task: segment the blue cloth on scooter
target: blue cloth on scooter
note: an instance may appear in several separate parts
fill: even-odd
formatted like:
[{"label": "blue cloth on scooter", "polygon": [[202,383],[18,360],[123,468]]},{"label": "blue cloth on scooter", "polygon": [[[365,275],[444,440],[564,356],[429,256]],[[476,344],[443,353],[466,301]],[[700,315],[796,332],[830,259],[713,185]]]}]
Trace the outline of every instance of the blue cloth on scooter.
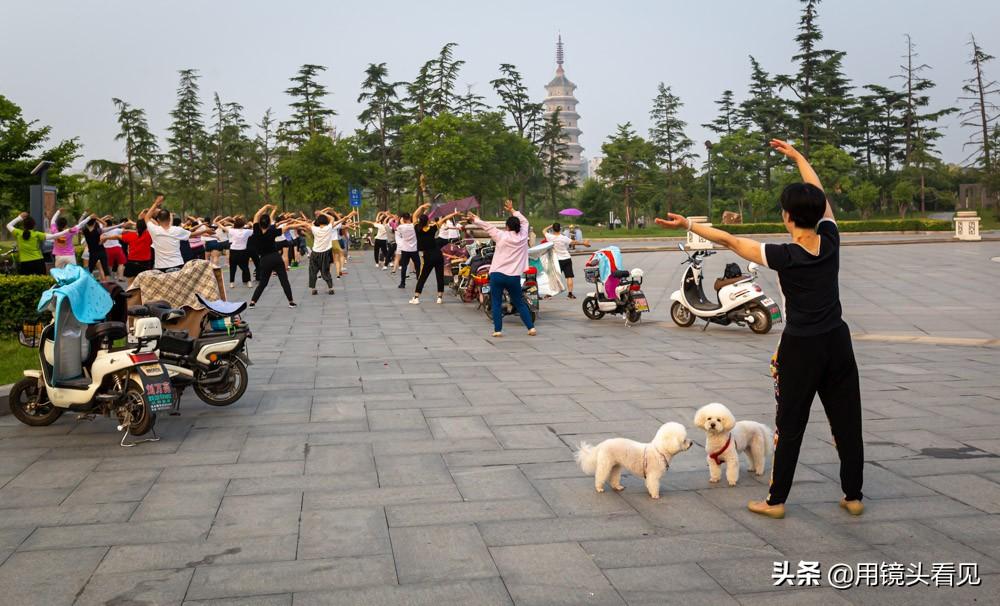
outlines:
[{"label": "blue cloth on scooter", "polygon": [[83,268],[77,265],[68,265],[62,268],[55,268],[49,271],[51,275],[55,280],[57,284],[44,292],[41,297],[37,308],[39,312],[43,311],[54,297],[58,300],[62,298],[69,303],[72,313],[78,321],[84,324],[93,324],[103,321],[113,306],[113,300],[105,288],[88,272]]},{"label": "blue cloth on scooter", "polygon": [[622,269],[622,259],[620,249],[615,246],[609,246],[595,251],[594,256],[598,260],[599,275],[601,282],[607,282],[612,273],[617,270]]}]

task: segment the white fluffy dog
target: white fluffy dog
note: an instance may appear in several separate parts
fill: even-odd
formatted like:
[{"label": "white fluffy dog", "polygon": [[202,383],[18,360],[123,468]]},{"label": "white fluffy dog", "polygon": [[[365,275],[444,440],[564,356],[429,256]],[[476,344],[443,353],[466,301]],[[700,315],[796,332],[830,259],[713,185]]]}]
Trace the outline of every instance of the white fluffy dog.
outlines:
[{"label": "white fluffy dog", "polygon": [[575,459],[584,473],[595,476],[595,488],[598,493],[604,492],[604,484],[609,481],[614,490],[619,491],[625,489],[621,484],[621,473],[623,466],[636,476],[645,479],[646,488],[653,499],[659,499],[660,479],[669,466],[671,458],[679,452],[687,450],[693,445],[686,437],[686,430],[680,423],[670,422],[661,426],[650,443],[642,443],[624,438],[614,438],[605,440],[595,446],[583,442],[575,455]]},{"label": "white fluffy dog", "polygon": [[745,453],[756,476],[761,476],[765,468],[767,455],[771,450],[773,433],[768,426],[752,421],[735,421],[735,417],[727,407],[720,403],[710,403],[697,410],[694,420],[695,425],[705,430],[707,459],[710,473],[710,482],[715,483],[721,479],[721,463],[726,463],[726,477],[730,486],[735,486],[739,478],[740,464],[739,456],[741,452]]}]

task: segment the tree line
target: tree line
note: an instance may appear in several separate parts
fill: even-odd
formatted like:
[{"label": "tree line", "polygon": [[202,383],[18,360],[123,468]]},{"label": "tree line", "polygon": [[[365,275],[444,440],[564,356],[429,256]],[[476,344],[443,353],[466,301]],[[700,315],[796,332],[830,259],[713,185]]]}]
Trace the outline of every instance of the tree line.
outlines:
[{"label": "tree line", "polygon": [[[290,118],[278,122],[270,108],[256,120],[248,117],[242,105],[215,92],[206,104],[197,69],[181,69],[167,137],[162,142],[150,130],[145,111],[122,98],[112,98],[123,159],[91,159],[83,175],[69,174],[68,167],[80,154],[81,144],[74,138],[45,149],[49,129],[27,121],[13,102],[0,95],[0,213],[26,206],[29,167],[40,155],[55,162],[50,178],[76,207],[131,215],[155,192],[166,193],[171,205],[182,212],[209,215],[247,213],[264,202],[300,208],[345,204],[349,186],[363,187],[378,209],[409,207],[429,200],[477,196],[489,212],[509,196],[530,212],[552,216],[565,203],[577,205],[594,221],[614,210],[630,226],[638,216],[674,211],[705,214],[710,188],[715,219],[724,210],[736,210],[749,221],[777,217],[777,191],[796,176],[779,162],[766,142],[773,137],[795,140],[821,174],[838,209],[861,216],[953,207],[959,183],[983,183],[990,192],[1000,192],[998,84],[986,75],[992,57],[970,36],[970,76],[956,101],[963,107],[932,107],[929,92],[935,87],[911,37],[902,37],[900,69],[884,84],[853,85],[842,68],[846,52],[824,47],[817,0],[802,0],[792,74],[771,73],[751,55],[747,90],[740,101],[731,89],[720,92],[715,119],[704,125],[717,136],[702,149],[686,133],[687,125],[679,116],[684,103],[668,84],[660,83],[650,105],[650,128],[645,138],[627,121],[601,145],[602,161],[596,175],[580,184],[562,166],[568,155],[557,113],[546,116],[514,65],[503,63],[490,84],[499,102],[491,108],[482,97],[457,86],[464,61],[456,58],[456,43],[448,43],[408,81],[394,79],[385,63],[369,64],[360,83],[358,127],[352,134],[334,131],[335,111],[324,103],[329,91],[321,82],[326,66],[305,63],[288,81]],[[941,137],[940,118],[956,112],[971,135],[966,147],[969,154],[961,165],[944,164],[935,146]]]}]

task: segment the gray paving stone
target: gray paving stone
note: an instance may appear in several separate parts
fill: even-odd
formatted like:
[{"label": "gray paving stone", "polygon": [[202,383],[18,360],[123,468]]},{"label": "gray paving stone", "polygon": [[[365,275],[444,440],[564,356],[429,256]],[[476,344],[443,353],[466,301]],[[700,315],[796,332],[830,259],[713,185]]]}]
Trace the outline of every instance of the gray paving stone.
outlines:
[{"label": "gray paving stone", "polygon": [[315,432],[310,428],[309,443],[313,445],[373,445],[379,443],[412,440],[425,440],[431,437],[430,433],[425,430],[368,431],[346,431],[339,433],[320,433],[318,428]]},{"label": "gray paving stone", "polygon": [[311,491],[317,492],[328,491],[343,491],[347,486],[353,490],[363,488],[373,488],[378,486],[378,479],[374,470],[363,472],[352,472],[333,474],[320,474],[234,479],[230,481],[226,490],[226,495],[243,495],[266,494]]},{"label": "gray paving stone", "polygon": [[205,537],[211,523],[211,518],[191,518],[187,519],[162,520],[122,523],[72,525],[38,528],[21,546],[21,550],[40,550],[44,549],[120,545],[201,539]]},{"label": "gray paving stone", "polygon": [[57,604],[70,604],[83,588],[105,554],[106,548],[63,549],[48,551],[19,552],[12,555],[0,566],[0,585],[5,603],[20,606],[51,606]]},{"label": "gray paving stone", "polygon": [[211,529],[209,537],[212,541],[234,540],[241,537],[272,536],[297,533],[302,495],[298,492],[297,493],[273,494],[224,497]]},{"label": "gray paving stone", "polygon": [[[702,562],[698,564],[727,591],[734,596],[775,591],[772,578],[774,562],[789,561],[790,568],[797,567],[799,559],[776,555],[772,558],[764,557],[755,558],[723,559]],[[809,558],[809,561],[821,561],[821,570],[825,571],[829,565],[840,562],[854,564],[858,562],[880,562],[883,556],[879,551],[869,550],[853,552],[839,552],[825,555],[821,558]],[[785,585],[780,588],[786,593],[797,594],[800,588]]]},{"label": "gray paving stone", "polygon": [[225,428],[192,428],[177,451],[181,453],[195,452],[199,453],[237,451],[241,450],[249,432],[249,427],[227,427]]},{"label": "gray paving stone", "polygon": [[389,455],[376,457],[376,465],[378,473],[379,485],[385,487],[411,485],[426,485],[443,484],[453,481],[440,454],[412,455]]},{"label": "gray paving stone", "polygon": [[434,581],[446,581],[456,579],[498,576],[496,567],[476,527],[471,525],[448,525],[444,526],[426,526],[391,529],[392,548],[400,584]]},{"label": "gray paving stone", "polygon": [[481,416],[469,416],[467,417],[441,417],[428,419],[427,423],[435,439],[463,439],[492,438],[493,434]]},{"label": "gray paving stone", "polygon": [[182,569],[180,570],[134,571],[127,575],[115,574],[96,574],[90,579],[82,593],[74,603],[81,606],[115,604],[178,604],[183,600],[194,569]]},{"label": "gray paving stone", "polygon": [[584,604],[624,604],[622,599],[579,545],[572,543],[494,547],[490,551],[514,602],[518,604],[571,605]]},{"label": "gray paving stone", "polygon": [[639,604],[658,605],[665,604],[686,604],[710,606],[718,604],[735,606],[739,603],[724,590],[699,565],[692,563],[631,568],[608,569],[604,573],[628,605]]},{"label": "gray paving stone", "polygon": [[510,450],[478,452],[460,452],[445,454],[445,462],[450,468],[468,466],[514,465],[526,463],[572,461],[573,457],[572,452],[567,448],[549,448],[545,449],[532,449]]},{"label": "gray paving stone", "polygon": [[488,546],[520,545],[566,541],[593,541],[634,537],[638,538],[652,536],[657,530],[639,515],[612,515],[598,517],[581,517],[529,520],[481,522],[477,524],[485,542]]},{"label": "gray paving stone", "polygon": [[343,508],[348,507],[352,508],[382,505],[429,503],[442,503],[460,501],[461,496],[453,483],[434,486],[409,486],[386,488],[360,488],[335,493],[305,491],[303,501],[303,511]]},{"label": "gray paving stone", "polygon": [[189,587],[187,597],[191,600],[314,591],[395,583],[396,579],[392,558],[388,556],[368,556],[366,557],[324,559],[269,563],[204,566],[197,569]]},{"label": "gray paving stone", "polygon": [[622,498],[646,520],[659,529],[668,529],[672,533],[687,533],[714,532],[728,530],[737,531],[744,527],[725,512],[717,508],[697,493],[677,491],[662,491],[660,500],[651,500],[646,492],[641,493],[627,490],[621,493]]},{"label": "gray paving stone", "polygon": [[194,541],[112,546],[96,572],[103,574],[122,573],[134,571],[177,569],[226,564],[295,560],[298,540],[296,535],[241,538],[230,541]]},{"label": "gray paving stone", "polygon": [[523,426],[518,426],[494,428],[493,432],[498,440],[505,449],[555,448],[565,446],[559,437],[545,426]]},{"label": "gray paving stone", "polygon": [[428,503],[386,506],[389,527],[452,524],[497,520],[509,520],[553,517],[552,512],[544,502],[537,499],[520,499],[450,503]]},{"label": "gray paving stone", "polygon": [[749,531],[734,532],[702,533],[690,535],[582,542],[582,546],[600,568],[604,569],[698,562],[739,557],[750,560],[766,560],[781,554],[764,540]]},{"label": "gray paving stone", "polygon": [[369,508],[302,511],[299,535],[299,545],[297,559],[308,559],[387,554],[392,555],[394,548],[390,544],[384,510],[380,507]]},{"label": "gray paving stone", "polygon": [[451,471],[451,475],[463,498],[470,501],[481,500],[524,498],[536,497],[538,493],[517,467],[510,466],[506,467],[470,468],[462,468]]},{"label": "gray paving stone", "polygon": [[237,598],[227,598],[204,600],[187,600],[183,602],[183,606],[292,606],[293,594],[288,593],[281,595],[273,595],[253,596]]},{"label": "gray paving stone", "polygon": [[98,471],[109,471],[130,470],[148,468],[172,468],[188,466],[221,465],[236,463],[239,455],[239,450],[221,452],[180,452],[172,454],[157,454],[147,455],[137,454],[130,458],[106,459],[95,469]]},{"label": "gray paving stone", "polygon": [[295,606],[376,606],[384,604],[404,604],[408,606],[506,606],[512,603],[504,585],[499,578],[486,578],[454,581],[382,586],[311,593],[295,593]]},{"label": "gray paving stone", "polygon": [[226,487],[226,480],[210,480],[212,481],[183,483],[177,482],[155,483],[144,497],[130,519],[132,521],[143,521],[164,519],[193,517],[197,518],[214,517],[222,500]]},{"label": "gray paving stone", "polygon": [[257,435],[249,436],[243,446],[238,463],[252,463],[282,461],[295,461],[304,460],[305,452],[306,436],[301,434],[293,434],[289,435],[283,435],[261,436]]},{"label": "gray paving stone", "polygon": [[534,480],[533,484],[546,502],[559,516],[582,516],[634,514],[635,510],[618,492],[608,489],[603,493],[597,493],[594,488],[594,480],[589,478],[569,478],[567,479]]},{"label": "gray paving stone", "polygon": [[428,429],[427,424],[422,413],[419,409],[398,409],[396,410],[372,410],[367,413],[368,424],[371,431],[400,430],[424,430]]},{"label": "gray paving stone", "polygon": [[801,587],[791,591],[774,591],[743,595],[736,598],[740,606],[847,606],[853,603],[843,596],[843,592],[830,588],[809,588]]},{"label": "gray paving stone", "polygon": [[30,488],[34,489],[74,487],[81,483],[99,463],[99,458],[70,460],[40,460],[33,463],[5,486],[13,488]]},{"label": "gray paving stone", "polygon": [[994,514],[1000,513],[1000,484],[991,481],[980,476],[968,474],[960,474],[956,475],[917,477],[916,481],[940,493],[953,498],[984,512]]},{"label": "gray paving stone", "polygon": [[68,505],[88,503],[108,503],[124,501],[139,501],[146,495],[157,478],[161,473],[156,469],[143,469],[134,471],[96,472],[90,473],[65,500],[64,504]]},{"label": "gray paving stone", "polygon": [[320,474],[365,473],[363,472],[375,471],[374,461],[370,446],[366,444],[348,445],[314,445],[311,441],[306,450],[305,472],[307,475]]},{"label": "gray paving stone", "polygon": [[159,482],[176,482],[243,478],[266,477],[289,475],[301,475],[303,471],[303,461],[282,461],[281,462],[259,463],[243,463],[215,465],[194,465],[182,467],[172,467],[164,470],[159,478]]},{"label": "gray paving stone", "polygon": [[136,507],[136,502],[123,502],[122,503],[74,505],[70,506],[45,506],[4,510],[0,516],[0,528],[9,528],[32,527],[47,525],[84,524],[123,522],[129,519]]},{"label": "gray paving stone", "polygon": [[397,442],[382,442],[373,444],[373,450],[376,455],[429,454],[441,454],[455,452],[474,452],[494,450],[500,450],[500,446],[494,438],[481,439],[459,440],[416,440]]}]

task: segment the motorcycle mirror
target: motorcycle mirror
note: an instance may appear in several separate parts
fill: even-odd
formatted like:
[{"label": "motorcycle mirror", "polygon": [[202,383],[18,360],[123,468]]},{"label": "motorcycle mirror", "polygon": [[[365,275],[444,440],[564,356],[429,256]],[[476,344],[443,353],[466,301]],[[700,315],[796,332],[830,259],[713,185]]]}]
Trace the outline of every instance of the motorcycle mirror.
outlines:
[{"label": "motorcycle mirror", "polygon": [[677,245],[679,250],[684,251],[685,249],[684,244],[682,243],[680,243]]},{"label": "motorcycle mirror", "polygon": [[750,262],[748,266],[748,270],[751,272],[756,273],[757,269],[760,268],[758,264],[754,262]]}]

